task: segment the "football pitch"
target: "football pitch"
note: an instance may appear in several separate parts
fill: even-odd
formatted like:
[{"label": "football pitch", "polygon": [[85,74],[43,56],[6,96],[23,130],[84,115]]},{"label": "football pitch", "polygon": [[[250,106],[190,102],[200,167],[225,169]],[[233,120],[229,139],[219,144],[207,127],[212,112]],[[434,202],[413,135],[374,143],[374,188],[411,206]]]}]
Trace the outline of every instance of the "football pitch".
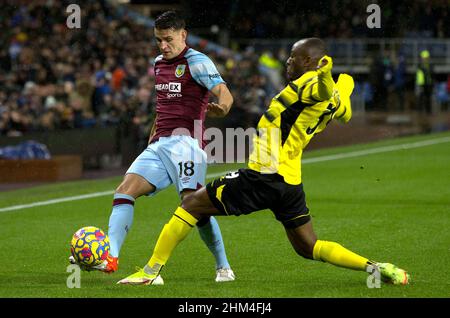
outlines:
[{"label": "football pitch", "polygon": [[[396,297],[450,297],[450,132],[430,135],[400,138],[368,144],[305,152],[302,173],[307,202],[312,214],[315,231],[320,239],[335,241],[364,256],[377,261],[393,263],[409,271],[411,275],[411,285],[397,286],[381,284],[380,288],[368,288],[366,273],[343,269],[328,264],[302,259],[292,249],[281,226],[270,211],[257,212],[247,216],[217,217],[221,227],[229,260],[236,275],[236,281],[219,284],[214,282],[215,273],[214,260],[195,229],[177,248],[162,273],[165,286],[128,286],[116,285],[117,281],[135,271],[135,266],[143,267],[151,254],[159,233],[177,206],[178,197],[173,186],[152,198],[139,198],[135,206],[134,223],[122,249],[119,271],[111,275],[95,272],[81,272],[80,288],[67,287],[69,244],[72,235],[80,226],[95,225],[107,231],[113,194],[101,194],[112,192],[122,177],[86,181],[68,182],[0,193],[0,297],[103,297],[197,298],[210,297],[280,298],[325,297],[387,298]],[[210,176],[245,166],[245,164],[212,165],[207,169]],[[68,199],[49,204],[15,207],[54,199]],[[101,195],[77,199],[72,197],[95,193]]]}]

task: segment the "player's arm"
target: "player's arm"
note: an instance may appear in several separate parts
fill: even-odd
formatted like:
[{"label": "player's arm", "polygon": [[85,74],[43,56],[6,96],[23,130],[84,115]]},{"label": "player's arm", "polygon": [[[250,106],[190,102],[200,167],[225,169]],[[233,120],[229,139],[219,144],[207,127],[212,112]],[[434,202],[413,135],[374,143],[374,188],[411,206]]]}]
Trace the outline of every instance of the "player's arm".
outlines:
[{"label": "player's arm", "polygon": [[231,93],[225,83],[220,83],[211,89],[212,94],[217,98],[217,103],[213,102],[208,103],[207,110],[207,117],[223,117],[227,115],[233,103],[233,98]]},{"label": "player's arm", "polygon": [[317,68],[318,79],[317,86],[317,91],[313,92],[313,96],[317,99],[321,101],[327,100],[331,98],[333,94],[334,83],[331,72],[332,68],[332,58],[326,55],[319,60]]},{"label": "player's arm", "polygon": [[224,117],[229,111],[233,102],[233,98],[225,82],[221,76],[213,62],[204,54],[196,53],[188,57],[188,61],[192,77],[200,85],[206,88],[217,98],[217,102],[208,103],[207,112],[208,117]]},{"label": "player's arm", "polygon": [[337,95],[339,99],[338,107],[335,113],[334,118],[344,123],[346,123],[351,119],[352,113],[350,96],[352,93],[354,86],[354,81],[351,75],[345,74],[340,74],[340,75],[336,84],[336,87],[339,94]]},{"label": "player's arm", "polygon": [[319,61],[315,72],[308,72],[309,77],[305,78],[306,82],[303,87],[301,90],[299,87],[299,95],[301,92],[301,97],[302,101],[306,103],[313,104],[324,101],[329,100],[333,95],[334,86],[335,84],[333,80],[331,72],[332,66],[332,61],[331,57],[324,55]]}]

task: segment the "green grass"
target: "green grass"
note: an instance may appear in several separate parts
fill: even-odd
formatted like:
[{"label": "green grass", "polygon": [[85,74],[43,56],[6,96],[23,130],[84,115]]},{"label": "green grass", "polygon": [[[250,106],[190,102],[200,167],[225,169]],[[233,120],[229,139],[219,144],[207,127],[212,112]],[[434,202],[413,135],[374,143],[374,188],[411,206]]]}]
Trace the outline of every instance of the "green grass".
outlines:
[{"label": "green grass", "polygon": [[[112,195],[0,213],[0,297],[165,297],[170,298],[201,297],[295,297],[450,297],[450,142],[430,146],[304,165],[302,171],[308,205],[313,216],[314,227],[319,238],[338,242],[350,249],[371,259],[392,262],[408,270],[413,278],[409,286],[382,285],[379,289],[369,289],[366,284],[367,274],[335,267],[331,265],[307,260],[296,255],[285,236],[284,230],[268,210],[241,217],[218,217],[230,261],[237,276],[236,282],[218,284],[214,282],[214,260],[195,231],[178,247],[162,273],[165,280],[165,286],[118,286],[115,282],[133,272],[136,265],[143,266],[150,255],[160,231],[176,207],[178,199],[173,186],[152,198],[140,198],[136,204],[134,224],[121,253],[121,266],[118,272],[110,275],[82,272],[80,288],[69,289],[65,284],[69,275],[66,271],[70,237],[81,226],[96,225],[106,230],[111,207]],[[13,205],[114,189],[122,177],[101,180],[68,182],[0,193],[0,208]],[[370,144],[307,152],[306,158],[441,137],[450,135],[450,133],[402,138]],[[232,170],[244,164],[210,166],[208,173]]]}]

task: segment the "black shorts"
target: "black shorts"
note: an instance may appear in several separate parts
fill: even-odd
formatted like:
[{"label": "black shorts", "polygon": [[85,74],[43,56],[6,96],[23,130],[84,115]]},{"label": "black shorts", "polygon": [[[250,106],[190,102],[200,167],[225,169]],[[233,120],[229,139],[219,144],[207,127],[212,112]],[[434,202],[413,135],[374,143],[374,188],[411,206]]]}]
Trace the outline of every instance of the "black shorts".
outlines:
[{"label": "black shorts", "polygon": [[281,222],[287,228],[293,228],[307,223],[310,219],[309,211],[306,205],[305,196],[302,184],[296,185],[287,184],[282,176],[278,174],[262,174],[256,171],[249,169],[239,169],[238,171],[229,173],[207,184],[206,188],[210,199],[216,208],[224,214],[229,215],[234,215],[249,214],[253,212],[266,209],[270,209],[274,213],[277,220]]}]

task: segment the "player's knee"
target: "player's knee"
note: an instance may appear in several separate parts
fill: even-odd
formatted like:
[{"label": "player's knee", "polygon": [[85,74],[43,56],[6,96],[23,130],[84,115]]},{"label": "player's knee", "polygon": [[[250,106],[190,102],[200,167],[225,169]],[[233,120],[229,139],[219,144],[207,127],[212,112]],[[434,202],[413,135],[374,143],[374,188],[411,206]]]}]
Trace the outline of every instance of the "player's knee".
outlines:
[{"label": "player's knee", "polygon": [[115,192],[117,193],[129,195],[135,198],[136,198],[140,195],[137,194],[136,187],[133,183],[126,180],[125,180],[116,188]]},{"label": "player's knee", "polygon": [[190,193],[188,194],[182,195],[181,206],[185,210],[190,212],[190,210],[194,207],[195,207],[196,198],[195,197],[195,193]]},{"label": "player's knee", "polygon": [[313,255],[312,250],[306,247],[301,247],[303,248],[295,248],[296,253],[300,256],[306,259],[313,259]]},{"label": "player's knee", "polygon": [[294,246],[294,248],[297,254],[302,257],[308,259],[313,259],[313,253],[315,242],[317,240],[313,239],[311,240],[304,240],[301,244]]},{"label": "player's knee", "polygon": [[131,192],[130,189],[129,185],[125,182],[124,181],[116,188],[115,192],[118,193],[130,195],[129,191],[130,192]]},{"label": "player's knee", "polygon": [[185,195],[182,197],[181,206],[183,209],[187,211],[193,216],[197,219],[199,219],[203,217],[199,212],[200,212],[199,208],[201,202],[195,193],[190,193],[189,195]]},{"label": "player's knee", "polygon": [[186,198],[190,196],[195,194],[195,191],[187,190],[189,191],[184,190],[186,191],[181,192],[180,196],[182,201]]},{"label": "player's knee", "polygon": [[127,175],[118,187],[117,187],[115,192],[118,193],[129,195],[135,198],[137,198],[143,195],[154,191],[154,187],[144,180],[142,179],[130,177]]}]

